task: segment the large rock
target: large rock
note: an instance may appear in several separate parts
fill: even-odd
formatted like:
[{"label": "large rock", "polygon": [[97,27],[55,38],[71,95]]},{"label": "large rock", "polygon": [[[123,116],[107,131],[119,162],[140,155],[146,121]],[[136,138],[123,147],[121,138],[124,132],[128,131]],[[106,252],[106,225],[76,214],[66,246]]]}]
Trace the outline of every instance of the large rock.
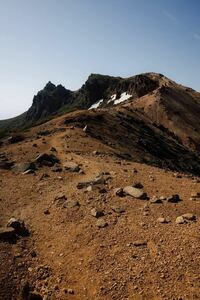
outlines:
[{"label": "large rock", "polygon": [[43,153],[39,155],[35,158],[34,162],[40,166],[53,166],[55,164],[60,162],[58,158],[53,154],[51,154]]},{"label": "large rock", "polygon": [[139,199],[148,199],[147,194],[142,190],[144,189],[139,189],[132,186],[126,186],[123,190],[125,194],[129,195],[129,196]]}]

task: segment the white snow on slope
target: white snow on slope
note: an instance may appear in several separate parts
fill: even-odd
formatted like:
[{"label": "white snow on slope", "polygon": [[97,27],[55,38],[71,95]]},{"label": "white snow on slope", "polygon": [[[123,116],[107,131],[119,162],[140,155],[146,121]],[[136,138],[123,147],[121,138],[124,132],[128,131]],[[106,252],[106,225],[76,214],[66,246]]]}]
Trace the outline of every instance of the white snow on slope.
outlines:
[{"label": "white snow on slope", "polygon": [[114,103],[116,105],[122,102],[127,100],[131,97],[133,96],[129,94],[126,93],[128,92],[124,92],[122,93],[120,98],[115,100]]},{"label": "white snow on slope", "polygon": [[91,106],[88,110],[96,108],[100,107],[99,106],[103,101],[103,99],[100,100]]},{"label": "white snow on slope", "polygon": [[109,99],[107,103],[111,103],[109,102],[116,100],[116,94],[113,94],[110,99]]},{"label": "white snow on slope", "polygon": [[[116,100],[116,94],[112,95],[110,99],[107,102],[107,104],[111,102],[113,102],[113,105],[116,105],[127,100],[133,96],[127,93],[128,92],[123,92],[118,100],[117,98]],[[88,110],[98,108],[100,105],[104,100],[105,99],[102,99],[98,101],[89,108]]]}]

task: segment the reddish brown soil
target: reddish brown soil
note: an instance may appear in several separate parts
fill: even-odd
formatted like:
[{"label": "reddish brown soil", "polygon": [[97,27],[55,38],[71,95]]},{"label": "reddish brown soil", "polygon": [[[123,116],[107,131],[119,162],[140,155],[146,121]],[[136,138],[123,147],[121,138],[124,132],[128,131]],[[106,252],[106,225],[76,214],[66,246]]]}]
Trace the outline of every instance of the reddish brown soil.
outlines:
[{"label": "reddish brown soil", "polygon": [[[177,178],[171,172],[141,164],[121,160],[114,155],[111,148],[90,137],[79,128],[70,129],[70,127],[63,132],[57,132],[44,138],[34,139],[35,133],[40,129],[34,128],[28,133],[26,140],[14,145],[6,145],[1,148],[1,152],[17,162],[24,162],[33,159],[38,153],[47,152],[54,146],[61,163],[72,161],[82,165],[84,174],[64,172],[54,172],[48,167],[43,167],[37,170],[35,175],[16,175],[10,170],[0,170],[0,204],[1,214],[0,225],[4,227],[12,216],[23,220],[32,234],[28,237],[19,239],[16,244],[9,244],[5,242],[0,242],[0,299],[19,299],[19,292],[22,281],[28,280],[33,288],[42,295],[50,295],[49,299],[100,300],[122,299],[137,300],[174,300],[185,300],[200,299],[200,234],[199,230],[200,220],[200,202],[188,200],[192,192],[200,192],[200,184],[197,179],[187,177]],[[138,200],[127,196],[121,198],[114,193],[114,189],[132,184],[135,180],[142,183],[145,191],[150,198],[155,195],[168,197],[173,194],[179,194],[182,201],[176,204],[164,202],[160,204],[148,204],[148,200]],[[107,184],[100,187],[106,189],[106,193],[100,193],[98,188],[90,192],[85,189],[78,190],[76,186],[78,182],[93,178],[101,171],[110,173],[110,178]],[[90,213],[92,208],[101,208],[104,212],[108,226],[100,229],[96,226],[96,220]],[[66,208],[55,203],[55,197],[64,193],[68,201],[76,200],[80,203],[80,207]],[[175,223],[175,218],[187,212],[195,213],[197,221],[179,225]],[[39,127],[52,129],[58,127],[62,122],[62,117]],[[121,206],[125,209],[124,213],[118,214],[111,209],[113,205]],[[161,224],[156,221],[160,216],[169,217],[170,222],[166,224]],[[138,240],[146,240],[148,245],[136,247],[133,243]],[[43,173],[49,174],[48,178],[40,179]],[[70,294],[66,289],[72,289],[75,294]],[[101,154],[94,155],[93,150],[97,150]],[[36,253],[36,258],[31,255],[33,249]],[[149,206],[148,213],[144,213],[147,205]],[[45,209],[49,209],[49,214],[44,214]],[[37,143],[37,147],[33,147],[33,143]]]}]

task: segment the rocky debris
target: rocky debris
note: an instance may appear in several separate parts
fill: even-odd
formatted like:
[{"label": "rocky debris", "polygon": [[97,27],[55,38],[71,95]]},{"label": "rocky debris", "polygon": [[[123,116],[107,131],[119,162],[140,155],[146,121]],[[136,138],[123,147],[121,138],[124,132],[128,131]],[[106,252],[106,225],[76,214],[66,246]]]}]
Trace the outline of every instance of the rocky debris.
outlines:
[{"label": "rocky debris", "polygon": [[178,194],[175,194],[167,198],[167,202],[172,203],[177,203],[181,201],[181,200]]},{"label": "rocky debris", "polygon": [[15,164],[12,168],[12,171],[17,174],[23,173],[21,174],[26,174],[28,173],[24,173],[29,170],[30,173],[30,170],[34,172],[34,171],[36,168],[35,164],[32,162],[25,162],[23,163],[19,163]]},{"label": "rocky debris", "polygon": [[125,194],[138,199],[146,200],[148,199],[147,195],[143,190],[143,189],[136,188],[132,186],[125,186],[127,187],[123,188],[123,191]]},{"label": "rocky debris", "polygon": [[80,171],[80,167],[77,163],[73,162],[65,162],[63,165],[63,167],[65,171],[74,172],[78,172]]},{"label": "rocky debris", "polygon": [[125,209],[123,207],[117,206],[112,206],[111,209],[115,212],[119,214],[123,213],[124,211],[125,213]]},{"label": "rocky debris", "polygon": [[183,224],[188,222],[189,221],[194,221],[196,220],[196,216],[194,214],[190,213],[186,213],[182,215],[177,217],[175,222],[177,223],[175,224]]},{"label": "rocky debris", "polygon": [[21,286],[19,296],[19,300],[43,300],[43,297],[38,293],[32,290],[32,288],[27,281],[26,281],[21,284]]},{"label": "rocky debris", "polygon": [[169,218],[161,217],[160,216],[157,220],[157,222],[162,223],[169,223],[170,222]]},{"label": "rocky debris", "polygon": [[196,201],[200,201],[200,193],[199,192],[195,193],[194,192],[192,193],[191,194],[190,200]]},{"label": "rocky debris", "polygon": [[138,247],[142,246],[146,246],[147,245],[147,241],[145,240],[136,240],[138,241],[134,241],[133,244],[134,246]]},{"label": "rocky debris", "polygon": [[158,197],[154,196],[150,199],[150,203],[155,204],[161,204],[164,202]]},{"label": "rocky debris", "polygon": [[94,208],[92,209],[91,210],[91,215],[94,217],[98,218],[104,216],[104,212],[103,211],[99,209]]},{"label": "rocky debris", "polygon": [[58,158],[53,154],[41,153],[43,154],[38,155],[35,159],[34,161],[37,165],[42,166],[53,166],[55,164],[60,162]]},{"label": "rocky debris", "polygon": [[108,227],[108,224],[105,220],[101,218],[102,219],[98,219],[96,223],[97,227],[102,228],[106,227],[107,225]]}]

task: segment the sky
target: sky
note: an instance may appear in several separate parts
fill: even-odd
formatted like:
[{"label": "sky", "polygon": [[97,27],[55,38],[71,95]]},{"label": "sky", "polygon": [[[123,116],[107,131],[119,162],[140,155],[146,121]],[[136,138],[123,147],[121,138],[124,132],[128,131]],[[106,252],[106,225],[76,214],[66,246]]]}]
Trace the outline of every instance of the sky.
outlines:
[{"label": "sky", "polygon": [[159,72],[180,83],[200,91],[200,0],[194,0],[79,0],[0,0],[0,119],[10,118],[24,112],[31,106],[33,97],[49,81],[63,85],[67,88],[73,90],[80,88],[90,74],[95,73],[126,77],[145,72]]}]

